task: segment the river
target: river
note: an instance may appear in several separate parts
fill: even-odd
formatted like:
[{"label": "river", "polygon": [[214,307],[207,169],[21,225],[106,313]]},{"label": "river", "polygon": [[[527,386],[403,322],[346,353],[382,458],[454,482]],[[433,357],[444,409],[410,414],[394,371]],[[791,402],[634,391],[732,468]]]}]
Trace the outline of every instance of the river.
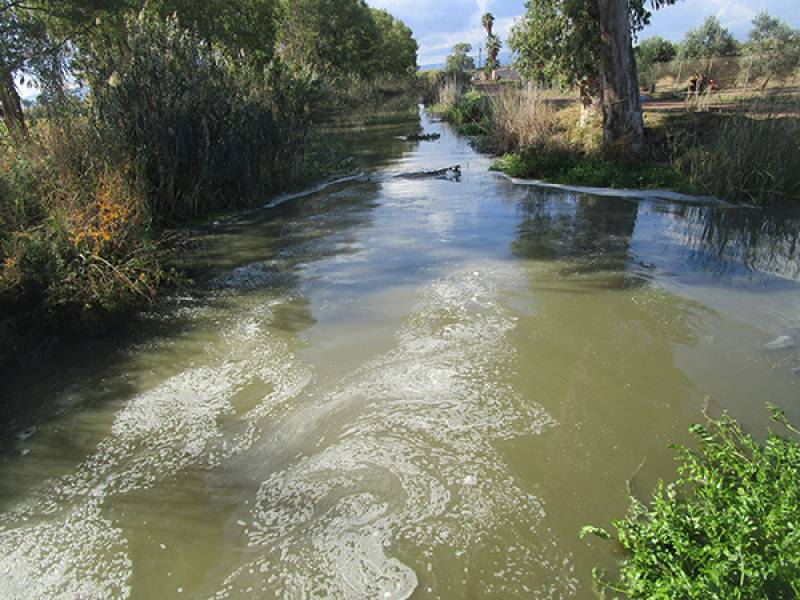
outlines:
[{"label": "river", "polygon": [[[605,526],[628,509],[627,482],[644,499],[658,480],[674,478],[673,442],[687,443],[689,424],[727,410],[754,433],[766,430],[768,400],[800,422],[800,354],[793,343],[800,342],[800,213],[635,197],[618,198],[515,184],[488,170],[490,160],[423,113],[420,122],[341,131],[338,142],[351,145],[364,175],[225,219],[203,231],[203,243],[188,265],[196,280],[192,294],[179,294],[138,318],[124,335],[67,347],[5,376],[0,397],[0,596],[4,598],[593,598],[591,567],[612,568],[619,556],[612,542],[577,539],[583,524]],[[461,164],[461,179],[406,179],[395,175]],[[418,129],[443,135],[435,142],[407,142],[396,137]]]}]

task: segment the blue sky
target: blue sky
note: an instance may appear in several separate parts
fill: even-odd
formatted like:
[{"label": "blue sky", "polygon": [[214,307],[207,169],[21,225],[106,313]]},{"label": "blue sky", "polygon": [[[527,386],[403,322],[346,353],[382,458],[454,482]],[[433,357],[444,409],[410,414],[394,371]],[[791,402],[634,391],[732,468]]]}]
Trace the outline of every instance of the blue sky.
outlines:
[{"label": "blue sky", "polygon": [[[471,42],[476,48],[482,42],[484,35],[480,22],[481,15],[489,10],[497,19],[495,27],[504,41],[515,18],[524,13],[524,0],[367,0],[371,5],[384,8],[407,23],[413,30],[420,45],[419,64],[423,65],[443,62],[453,44],[463,41]],[[784,19],[794,27],[800,28],[800,0],[682,0],[677,4],[655,12],[651,24],[642,34],[642,38],[659,35],[678,42],[687,30],[697,26],[709,15],[717,15],[725,26],[741,39],[745,38],[752,18],[758,11],[765,10]]]}]

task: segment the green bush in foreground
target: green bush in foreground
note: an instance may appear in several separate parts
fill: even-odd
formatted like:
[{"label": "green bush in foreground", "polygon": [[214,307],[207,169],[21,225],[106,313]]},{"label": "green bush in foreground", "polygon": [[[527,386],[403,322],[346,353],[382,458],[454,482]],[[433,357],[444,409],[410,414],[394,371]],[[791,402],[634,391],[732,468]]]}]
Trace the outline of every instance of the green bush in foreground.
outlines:
[{"label": "green bush in foreground", "polygon": [[[663,598],[784,599],[800,597],[800,442],[771,433],[763,444],[746,435],[737,423],[726,416],[707,427],[695,426],[691,429],[700,444],[696,451],[678,446],[681,462],[678,481],[671,485],[659,484],[649,507],[635,500],[628,517],[614,522],[619,542],[628,554],[620,566],[618,581],[611,583],[598,577],[602,589],[635,598]],[[797,433],[780,410],[771,407],[772,415],[775,420]],[[608,534],[602,529],[587,526],[580,535],[591,533],[608,538]]]}]

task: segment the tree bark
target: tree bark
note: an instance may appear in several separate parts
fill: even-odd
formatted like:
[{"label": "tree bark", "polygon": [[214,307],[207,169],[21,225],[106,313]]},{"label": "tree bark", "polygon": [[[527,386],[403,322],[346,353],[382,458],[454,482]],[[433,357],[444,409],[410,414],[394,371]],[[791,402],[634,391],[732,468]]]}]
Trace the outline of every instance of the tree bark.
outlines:
[{"label": "tree bark", "polygon": [[603,90],[604,132],[604,142],[608,148],[634,155],[641,153],[644,148],[644,129],[636,63],[633,50],[628,0],[596,0],[598,12],[598,22],[601,36],[600,63],[601,83]]},{"label": "tree bark", "polygon": [[13,135],[19,134],[23,135],[27,135],[27,130],[21,99],[16,88],[12,72],[7,69],[0,69],[0,111],[2,111],[2,117],[9,132]]}]

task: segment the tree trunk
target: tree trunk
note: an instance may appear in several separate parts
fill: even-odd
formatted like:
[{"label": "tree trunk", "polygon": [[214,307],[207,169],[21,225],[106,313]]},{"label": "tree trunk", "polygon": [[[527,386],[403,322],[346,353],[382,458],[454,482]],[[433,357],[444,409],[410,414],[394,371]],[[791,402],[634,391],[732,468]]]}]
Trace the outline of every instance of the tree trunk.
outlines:
[{"label": "tree trunk", "polygon": [[600,63],[601,84],[603,89],[604,140],[607,147],[634,155],[638,154],[644,149],[644,128],[636,64],[632,44],[631,29],[628,4],[628,0],[596,0],[601,38]]},{"label": "tree trunk", "polygon": [[2,111],[2,117],[9,132],[13,135],[19,134],[23,135],[27,134],[27,129],[21,99],[16,88],[12,72],[3,68],[0,72],[0,111]]}]

